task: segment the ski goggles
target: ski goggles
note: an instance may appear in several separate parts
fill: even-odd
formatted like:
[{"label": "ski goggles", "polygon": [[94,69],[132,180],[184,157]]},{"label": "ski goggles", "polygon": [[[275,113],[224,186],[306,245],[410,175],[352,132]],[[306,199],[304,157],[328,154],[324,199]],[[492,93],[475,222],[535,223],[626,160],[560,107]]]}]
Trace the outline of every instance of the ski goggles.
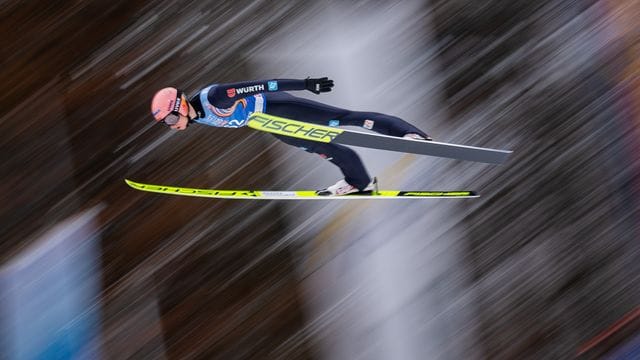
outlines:
[{"label": "ski goggles", "polygon": [[178,123],[182,114],[180,112],[179,113],[182,102],[182,98],[184,94],[184,92],[179,91],[178,93],[175,101],[173,110],[161,120],[158,120],[162,123],[163,123],[168,126],[172,126]]}]

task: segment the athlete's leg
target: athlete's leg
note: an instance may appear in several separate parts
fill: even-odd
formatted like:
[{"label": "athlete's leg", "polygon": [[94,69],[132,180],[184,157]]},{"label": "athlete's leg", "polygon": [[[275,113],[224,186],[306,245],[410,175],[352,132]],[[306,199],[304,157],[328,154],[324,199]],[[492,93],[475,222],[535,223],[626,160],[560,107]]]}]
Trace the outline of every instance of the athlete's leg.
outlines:
[{"label": "athlete's leg", "polygon": [[337,118],[340,122],[341,125],[346,125],[361,126],[379,133],[397,137],[401,137],[407,134],[417,134],[425,138],[429,138],[430,136],[416,127],[400,118],[385,114],[373,112],[347,111],[349,113]]},{"label": "athlete's leg", "polygon": [[273,135],[278,139],[290,145],[301,148],[308,152],[317,154],[330,161],[341,169],[346,182],[360,190],[364,189],[371,181],[370,177],[365,168],[359,156],[352,149],[338,144],[322,143],[278,135]]},{"label": "athlete's leg", "polygon": [[[415,133],[427,138],[428,135],[416,127],[397,117],[375,112],[363,112],[344,109],[331,106],[311,100],[296,97],[287,93],[281,92],[279,93],[269,93],[265,94],[267,101],[266,112],[269,114],[317,124],[337,126],[344,125],[364,127],[382,134],[401,137],[409,133]],[[337,122],[331,123],[332,120]]]}]

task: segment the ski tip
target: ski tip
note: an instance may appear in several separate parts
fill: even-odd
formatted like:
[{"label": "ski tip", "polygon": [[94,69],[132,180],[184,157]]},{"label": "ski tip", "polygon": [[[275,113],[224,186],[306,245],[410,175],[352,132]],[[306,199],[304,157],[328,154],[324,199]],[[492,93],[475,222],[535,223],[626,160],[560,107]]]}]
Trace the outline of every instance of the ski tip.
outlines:
[{"label": "ski tip", "polygon": [[137,188],[137,183],[131,180],[125,178],[124,180],[126,183],[128,185],[133,188]]}]

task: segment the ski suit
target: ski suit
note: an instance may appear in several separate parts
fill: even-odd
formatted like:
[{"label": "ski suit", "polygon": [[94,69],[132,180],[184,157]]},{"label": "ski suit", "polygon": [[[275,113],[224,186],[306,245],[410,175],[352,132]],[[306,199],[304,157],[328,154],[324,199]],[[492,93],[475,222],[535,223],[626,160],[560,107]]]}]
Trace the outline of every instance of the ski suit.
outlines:
[{"label": "ski suit", "polygon": [[[318,102],[293,96],[285,91],[305,90],[305,80],[285,79],[274,79],[221,84],[213,84],[197,92],[189,101],[198,115],[192,122],[219,127],[244,127],[253,111],[326,126],[359,126],[382,134],[401,137],[408,133],[413,133],[428,137],[425,133],[400,118],[380,113],[353,111],[331,106]],[[362,190],[370,183],[371,179],[360,158],[352,149],[338,144],[314,142],[307,140],[294,138],[273,134],[276,138],[290,145],[301,148],[308,152],[318,154],[339,167],[348,183]]]}]

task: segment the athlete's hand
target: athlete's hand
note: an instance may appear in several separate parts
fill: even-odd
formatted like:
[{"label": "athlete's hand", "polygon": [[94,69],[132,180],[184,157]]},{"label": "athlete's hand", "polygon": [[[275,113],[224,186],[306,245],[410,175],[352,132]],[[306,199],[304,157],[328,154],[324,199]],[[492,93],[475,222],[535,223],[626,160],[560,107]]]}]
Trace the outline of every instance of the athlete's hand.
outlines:
[{"label": "athlete's hand", "polygon": [[321,78],[314,78],[316,79],[309,78],[305,79],[305,88],[310,91],[316,94],[319,94],[323,92],[327,92],[331,91],[332,87],[334,86],[334,82],[326,77]]}]

